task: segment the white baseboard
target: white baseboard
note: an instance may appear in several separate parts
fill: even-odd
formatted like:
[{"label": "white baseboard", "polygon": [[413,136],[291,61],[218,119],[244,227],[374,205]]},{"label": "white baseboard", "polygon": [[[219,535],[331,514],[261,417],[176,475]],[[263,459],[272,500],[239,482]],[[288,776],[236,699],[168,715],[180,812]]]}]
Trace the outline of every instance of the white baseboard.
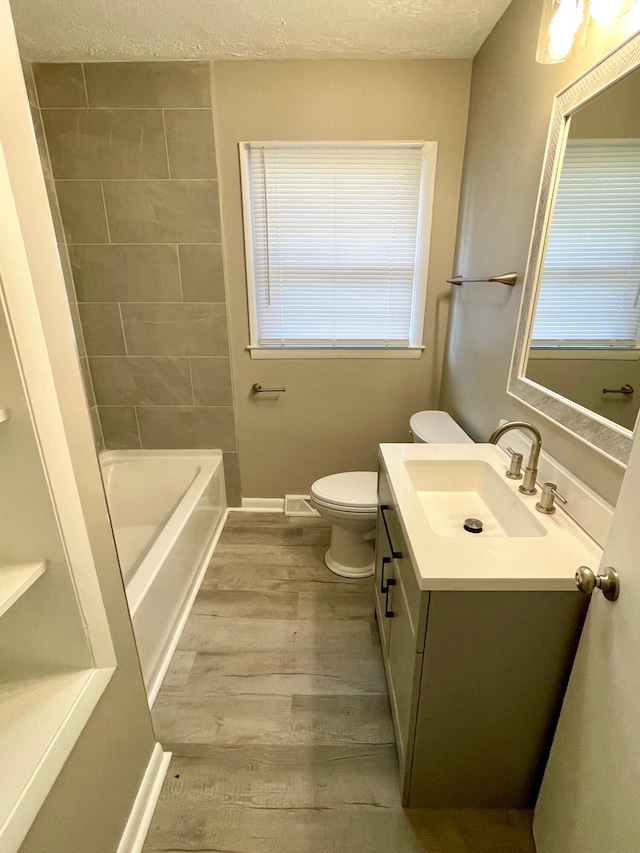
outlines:
[{"label": "white baseboard", "polygon": [[239,508],[231,508],[234,510],[247,511],[280,512],[284,512],[284,498],[242,498],[242,506]]},{"label": "white baseboard", "polygon": [[218,542],[223,530],[229,511],[228,507],[224,513],[204,557],[185,602],[179,619],[175,626],[160,663],[148,688],[148,701],[150,709],[154,704],[184,628]]},{"label": "white baseboard", "polygon": [[143,847],[171,758],[171,753],[163,751],[160,744],[156,743],[140,786],[116,853],[140,853]]}]

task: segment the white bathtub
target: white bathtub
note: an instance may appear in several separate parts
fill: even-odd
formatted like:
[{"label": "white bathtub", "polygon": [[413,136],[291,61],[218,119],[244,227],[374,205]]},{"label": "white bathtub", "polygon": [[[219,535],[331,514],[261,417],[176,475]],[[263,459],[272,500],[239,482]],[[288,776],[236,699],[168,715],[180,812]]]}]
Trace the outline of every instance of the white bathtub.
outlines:
[{"label": "white bathtub", "polygon": [[100,462],[112,524],[146,688],[151,705],[154,701],[221,530],[226,512],[226,504],[222,452],[218,450],[123,450],[100,453]]}]

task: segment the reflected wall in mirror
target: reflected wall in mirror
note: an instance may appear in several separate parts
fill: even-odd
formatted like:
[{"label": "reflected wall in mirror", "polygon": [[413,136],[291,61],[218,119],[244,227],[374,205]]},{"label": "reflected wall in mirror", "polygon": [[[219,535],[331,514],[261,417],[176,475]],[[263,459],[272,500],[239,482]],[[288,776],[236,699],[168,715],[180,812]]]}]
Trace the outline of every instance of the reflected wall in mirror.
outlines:
[{"label": "reflected wall in mirror", "polygon": [[640,33],[629,40],[555,97],[529,256],[508,389],[509,393],[620,463],[626,464],[640,404]]},{"label": "reflected wall in mirror", "polygon": [[631,431],[636,421],[640,400],[640,70],[636,70],[606,89],[568,118],[568,133],[551,216],[530,339],[525,375],[535,382]]}]

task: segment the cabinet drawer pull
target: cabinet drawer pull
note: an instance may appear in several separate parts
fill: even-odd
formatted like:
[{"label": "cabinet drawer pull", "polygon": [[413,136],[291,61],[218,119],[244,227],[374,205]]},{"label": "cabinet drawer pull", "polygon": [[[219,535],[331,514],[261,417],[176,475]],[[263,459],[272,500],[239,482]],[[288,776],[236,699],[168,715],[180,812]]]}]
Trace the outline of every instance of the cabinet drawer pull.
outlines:
[{"label": "cabinet drawer pull", "polygon": [[380,505],[380,510],[384,525],[391,552],[394,559],[398,559],[402,558],[402,553],[394,548],[385,514],[385,510],[391,509],[388,505]]},{"label": "cabinet drawer pull", "polygon": [[394,612],[389,609],[389,589],[396,584],[396,580],[392,578],[389,578],[385,590],[385,617],[390,618],[394,617]]},{"label": "cabinet drawer pull", "polygon": [[385,569],[385,565],[390,564],[392,559],[388,557],[383,557],[381,563],[381,578],[380,593],[385,594],[387,590],[388,582],[386,587],[385,585],[385,579],[384,575]]}]

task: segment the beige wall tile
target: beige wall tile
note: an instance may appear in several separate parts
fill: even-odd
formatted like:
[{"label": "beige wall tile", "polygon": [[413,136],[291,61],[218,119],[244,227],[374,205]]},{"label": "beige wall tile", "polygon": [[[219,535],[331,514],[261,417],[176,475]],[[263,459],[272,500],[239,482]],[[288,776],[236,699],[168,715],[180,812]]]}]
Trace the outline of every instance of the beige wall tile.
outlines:
[{"label": "beige wall tile", "polygon": [[33,70],[40,107],[87,107],[87,102],[82,67],[80,63],[34,63]]},{"label": "beige wall tile", "polygon": [[47,147],[40,109],[31,104],[31,113],[40,159],[43,174],[45,178],[53,178]]},{"label": "beige wall tile", "polygon": [[43,110],[42,116],[54,175],[59,179],[73,179],[168,178],[168,170],[162,110],[63,109]]},{"label": "beige wall tile", "polygon": [[89,355],[98,356],[122,355],[126,353],[119,307],[117,303],[84,303],[78,305],[80,313],[86,348]]},{"label": "beige wall tile", "polygon": [[53,180],[49,178],[45,178],[45,185],[47,193],[52,220],[57,240],[59,244],[65,242],[65,235],[59,205],[55,184]]},{"label": "beige wall tile", "polygon": [[191,358],[191,365],[194,399],[194,405],[214,406],[233,405],[231,379],[230,362],[229,358]]},{"label": "beige wall tile", "polygon": [[222,255],[222,246],[218,244],[210,244],[190,245],[178,246],[182,286],[183,298],[185,302],[225,302],[225,291]]},{"label": "beige wall tile", "polygon": [[229,506],[241,506],[241,493],[240,472],[237,452],[224,452],[223,455],[225,481],[227,502]]},{"label": "beige wall tile", "polygon": [[78,300],[87,302],[96,301],[139,302],[181,302],[180,274],[178,263],[178,252],[176,245],[78,245],[69,247],[70,257]]},{"label": "beige wall tile", "polygon": [[105,449],[132,449],[141,448],[135,409],[131,406],[116,406],[110,407],[98,406],[98,412],[104,441]]},{"label": "beige wall tile", "polygon": [[56,189],[65,235],[69,243],[109,243],[109,238],[101,186],[98,181],[56,181]]},{"label": "beige wall tile", "polygon": [[142,407],[137,410],[138,414],[142,446],[146,448],[214,448],[231,451],[236,450],[233,413],[232,407]]},{"label": "beige wall tile", "polygon": [[93,357],[89,360],[96,398],[99,405],[134,405],[138,406],[151,405],[190,405],[193,401],[188,359],[160,357],[156,358],[140,357]]},{"label": "beige wall tile", "polygon": [[217,177],[212,112],[208,109],[197,110],[189,109],[168,110],[164,112],[165,118],[167,146],[171,178],[213,178]]},{"label": "beige wall tile", "polygon": [[150,181],[112,181],[104,184],[105,199],[112,241],[120,243],[195,243],[220,242],[220,220],[217,181]]},{"label": "beige wall tile", "polygon": [[89,106],[96,107],[205,107],[211,105],[209,73],[209,64],[205,62],[111,62],[85,64],[84,68],[87,86]]},{"label": "beige wall tile", "polygon": [[128,353],[135,355],[216,356],[228,356],[226,313],[225,305],[217,303],[161,304],[123,303],[121,307]]}]

